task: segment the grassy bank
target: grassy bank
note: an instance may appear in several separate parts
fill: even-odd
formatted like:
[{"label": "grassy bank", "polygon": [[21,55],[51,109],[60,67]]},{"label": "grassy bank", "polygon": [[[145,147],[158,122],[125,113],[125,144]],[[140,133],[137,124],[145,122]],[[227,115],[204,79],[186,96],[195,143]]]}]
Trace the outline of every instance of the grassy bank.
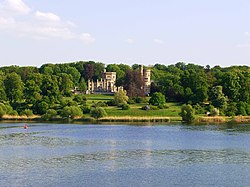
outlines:
[{"label": "grassy bank", "polygon": [[[109,106],[103,107],[107,113],[106,117],[98,119],[98,121],[105,122],[181,122],[182,119],[179,114],[181,110],[181,103],[176,103],[170,102],[166,103],[166,107],[163,109],[152,108],[149,110],[142,110],[142,107],[148,104],[147,102],[149,99],[147,97],[144,103],[135,103],[129,105],[130,109],[126,110],[122,110],[120,107],[114,106]],[[202,115],[197,115],[195,123],[250,123],[250,116],[241,116],[231,117],[219,116],[209,117]],[[99,102],[104,103],[113,99],[115,97],[112,95],[95,94],[97,95],[86,95],[87,101],[87,106],[93,106]],[[0,119],[10,121],[39,121],[43,122],[44,121],[41,116],[37,115],[29,116],[30,117],[24,116],[13,116],[5,115]],[[64,121],[93,122],[97,121],[89,115],[89,113],[74,119],[64,119],[59,116],[57,116],[49,121]]]}]

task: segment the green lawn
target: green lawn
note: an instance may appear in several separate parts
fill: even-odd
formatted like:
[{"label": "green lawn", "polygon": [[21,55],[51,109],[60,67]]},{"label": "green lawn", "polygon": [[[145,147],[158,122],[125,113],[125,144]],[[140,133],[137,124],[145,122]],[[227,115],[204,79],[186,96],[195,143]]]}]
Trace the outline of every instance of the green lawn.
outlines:
[{"label": "green lawn", "polygon": [[[142,117],[146,116],[151,117],[155,116],[156,117],[179,117],[179,114],[181,110],[181,105],[178,104],[180,103],[167,103],[168,108],[164,109],[154,110],[150,110],[146,111],[141,109],[141,107],[147,105],[147,103],[138,103],[134,104],[131,104],[129,110],[122,110],[119,108],[115,106],[111,106],[105,107],[104,108],[109,116],[119,117],[120,116],[129,116],[134,117],[138,116]],[[92,105],[94,101],[96,103],[100,101],[103,102],[109,101],[109,100],[113,99],[114,96],[112,95],[94,94],[90,94],[92,95],[86,95],[88,105]],[[149,97],[146,99],[149,100]]]}]

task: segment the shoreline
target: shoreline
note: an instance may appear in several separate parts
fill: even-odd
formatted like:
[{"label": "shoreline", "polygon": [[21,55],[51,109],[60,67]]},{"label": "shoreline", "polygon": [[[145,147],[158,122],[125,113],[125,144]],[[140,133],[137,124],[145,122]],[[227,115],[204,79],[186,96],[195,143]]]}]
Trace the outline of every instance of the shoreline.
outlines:
[{"label": "shoreline", "polygon": [[[88,122],[92,123],[101,122],[130,122],[128,123],[135,122],[141,122],[162,123],[177,123],[175,122],[181,123],[181,117],[169,117],[149,116],[151,117],[145,116],[113,116],[105,117],[98,119],[99,120],[89,117],[82,118],[68,119],[58,118],[54,118],[50,120],[43,120],[40,116],[36,115],[28,117],[26,116],[8,116],[6,115],[1,118],[0,117],[0,121],[6,121],[27,122],[25,121],[34,122],[66,122],[64,121],[71,122]],[[250,116],[236,116],[232,117],[222,116],[215,116],[213,117],[197,117],[195,120],[194,124],[214,123],[218,124],[233,123],[237,124],[244,123],[249,123],[250,125]]]}]

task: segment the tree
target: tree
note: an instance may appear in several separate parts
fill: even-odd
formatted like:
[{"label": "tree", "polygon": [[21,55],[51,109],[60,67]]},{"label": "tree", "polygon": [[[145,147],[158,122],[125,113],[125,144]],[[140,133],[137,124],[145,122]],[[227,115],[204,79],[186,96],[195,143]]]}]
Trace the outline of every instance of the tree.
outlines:
[{"label": "tree", "polygon": [[55,116],[56,118],[57,112],[57,111],[53,109],[48,109],[50,110],[46,110],[48,111],[41,117],[45,120],[50,120],[54,118]]},{"label": "tree", "polygon": [[17,73],[13,72],[14,73],[7,74],[7,76],[4,82],[4,85],[6,89],[6,93],[7,97],[8,98],[10,102],[19,102],[23,99],[23,95],[24,85],[22,81],[20,76]]},{"label": "tree", "polygon": [[212,88],[211,91],[210,97],[211,99],[212,105],[217,108],[224,109],[227,107],[227,103],[228,99],[227,98],[224,94],[222,90],[222,86],[216,86]]},{"label": "tree", "polygon": [[61,92],[63,96],[68,96],[68,97],[72,95],[71,89],[75,86],[74,85],[72,81],[72,76],[65,73],[62,73],[60,76],[59,86],[60,92]]},{"label": "tree", "polygon": [[93,108],[90,113],[91,115],[91,117],[93,117],[98,120],[99,118],[107,116],[107,115],[106,111],[102,108],[100,107],[96,107],[98,108]]},{"label": "tree", "polygon": [[119,89],[118,92],[116,92],[114,96],[114,100],[117,105],[120,104],[126,104],[127,103],[129,98],[128,97],[126,94],[126,90]]},{"label": "tree", "polygon": [[70,118],[74,119],[75,117],[82,116],[83,113],[82,112],[81,108],[77,106],[67,106],[65,107],[64,107],[61,113],[61,116],[65,118]]},{"label": "tree", "polygon": [[145,96],[144,92],[142,88],[143,88],[143,80],[141,75],[139,71],[137,70],[130,70],[126,72],[125,79],[124,89],[127,91],[127,95],[132,98],[132,97]]},{"label": "tree", "polygon": [[85,78],[81,78],[81,80],[79,84],[79,88],[80,92],[85,93],[86,93],[87,89],[87,85],[84,79]]},{"label": "tree", "polygon": [[92,79],[94,74],[94,68],[93,64],[88,63],[87,65],[86,63],[85,72],[84,76],[85,74],[85,79],[88,80],[88,79]]},{"label": "tree", "polygon": [[149,104],[156,106],[162,105],[165,104],[166,100],[164,95],[163,94],[159,92],[155,92],[152,96],[149,101]]},{"label": "tree", "polygon": [[5,89],[4,83],[5,77],[4,73],[0,71],[0,101],[5,101],[7,99]]},{"label": "tree", "polygon": [[188,104],[189,105],[183,105],[181,109],[181,113],[180,114],[182,118],[182,122],[183,121],[187,123],[192,123],[194,121],[195,117],[195,111],[192,106]]}]

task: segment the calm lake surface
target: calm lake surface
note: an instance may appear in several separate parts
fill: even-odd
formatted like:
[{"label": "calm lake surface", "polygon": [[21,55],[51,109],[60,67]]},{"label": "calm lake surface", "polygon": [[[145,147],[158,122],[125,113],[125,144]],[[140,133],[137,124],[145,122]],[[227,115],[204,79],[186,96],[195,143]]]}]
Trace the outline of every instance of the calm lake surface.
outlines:
[{"label": "calm lake surface", "polygon": [[174,125],[141,126],[131,125],[93,125],[61,124],[29,124],[29,130],[22,129],[24,124],[6,123],[0,123],[0,186],[68,186],[139,186],[143,187],[148,186],[250,186],[250,125],[226,126],[222,125],[196,126]]}]

